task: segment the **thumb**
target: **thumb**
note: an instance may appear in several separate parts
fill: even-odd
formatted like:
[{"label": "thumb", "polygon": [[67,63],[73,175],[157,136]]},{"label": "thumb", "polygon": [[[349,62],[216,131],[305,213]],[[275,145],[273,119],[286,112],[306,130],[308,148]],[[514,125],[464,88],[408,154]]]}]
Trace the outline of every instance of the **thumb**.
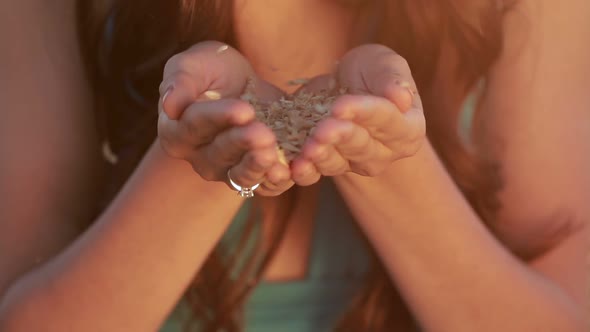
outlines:
[{"label": "thumb", "polygon": [[164,69],[164,80],[160,86],[161,102],[161,111],[165,112],[169,118],[175,120],[179,119],[186,108],[191,104],[197,101],[207,101],[239,96],[243,90],[249,77],[253,76],[254,72],[248,61],[236,50],[222,43],[211,41],[197,44],[186,51],[176,55],[169,60]]},{"label": "thumb", "polygon": [[170,82],[161,86],[161,111],[165,112],[169,119],[174,120],[178,120],[181,116],[184,110],[191,104],[196,101],[202,90],[207,89],[203,86],[197,86],[199,85],[198,81],[188,77],[188,74],[178,74],[171,77]]},{"label": "thumb", "polygon": [[366,45],[362,45],[348,52],[342,59],[339,72],[340,80],[345,86],[350,85],[357,90],[387,99],[396,105],[401,112],[408,112],[416,102],[419,104],[419,98],[411,72],[410,68],[406,60],[391,49],[383,45],[373,44]]},{"label": "thumb", "polygon": [[405,113],[413,107],[417,97],[417,94],[413,84],[408,81],[403,80],[399,78],[399,75],[383,75],[381,78],[369,83],[369,89],[372,94],[383,97],[395,104],[400,111]]}]

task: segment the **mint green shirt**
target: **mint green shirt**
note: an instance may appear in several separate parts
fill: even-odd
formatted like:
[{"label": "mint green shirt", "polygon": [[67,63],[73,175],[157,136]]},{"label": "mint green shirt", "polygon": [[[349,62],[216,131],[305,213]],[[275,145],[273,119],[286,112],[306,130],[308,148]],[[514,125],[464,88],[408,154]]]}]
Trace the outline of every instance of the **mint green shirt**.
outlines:
[{"label": "mint green shirt", "polygon": [[[368,259],[366,247],[353,220],[330,180],[322,180],[319,206],[314,225],[310,262],[307,277],[301,281],[291,282],[264,282],[257,286],[246,303],[245,318],[245,332],[323,332],[331,330],[358,291],[368,266]],[[183,316],[187,314],[180,305],[178,309],[159,332],[181,332]],[[247,215],[248,203],[244,205],[226,235],[226,238],[239,227]]]}]

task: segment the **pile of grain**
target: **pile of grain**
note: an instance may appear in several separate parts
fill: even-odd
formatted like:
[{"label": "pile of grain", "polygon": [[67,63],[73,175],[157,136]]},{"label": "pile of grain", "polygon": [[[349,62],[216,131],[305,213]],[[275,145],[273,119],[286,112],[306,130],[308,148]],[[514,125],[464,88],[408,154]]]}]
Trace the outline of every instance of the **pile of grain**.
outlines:
[{"label": "pile of grain", "polygon": [[[276,136],[279,149],[279,157],[283,163],[287,164],[299,154],[303,145],[310,134],[311,130],[323,119],[328,116],[330,107],[337,97],[345,93],[345,89],[336,89],[333,85],[326,89],[316,92],[310,92],[302,91],[292,95],[283,96],[280,100],[271,102],[259,101],[254,92],[254,81],[250,79],[241,99],[250,103],[255,109],[257,119],[271,128]],[[295,80],[294,84],[304,84],[304,80]]]}]

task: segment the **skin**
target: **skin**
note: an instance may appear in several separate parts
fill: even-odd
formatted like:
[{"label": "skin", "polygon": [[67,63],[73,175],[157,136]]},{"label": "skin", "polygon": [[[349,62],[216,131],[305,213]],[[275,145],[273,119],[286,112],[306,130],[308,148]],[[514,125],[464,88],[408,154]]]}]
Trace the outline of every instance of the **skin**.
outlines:
[{"label": "skin", "polygon": [[[506,50],[492,72],[485,104],[491,139],[501,137],[505,145],[501,152],[489,147],[506,168],[497,238],[486,229],[454,185],[413,118],[420,106],[418,96],[409,97],[402,88],[378,83],[378,75],[365,87],[372,96],[344,96],[334,107],[333,116],[317,129],[300,159],[291,166],[288,180],[268,175],[276,164],[272,157],[257,159],[273,146],[272,138],[257,140],[269,133],[252,121],[251,109],[230,99],[203,102],[199,95],[181,94],[208,83],[191,77],[187,62],[171,60],[170,81],[163,83],[160,136],[116,199],[83,235],[76,234],[74,225],[91,214],[95,157],[96,139],[91,133],[92,113],[78,111],[90,104],[79,61],[45,63],[44,49],[51,50],[49,59],[69,58],[76,54],[72,1],[62,0],[50,6],[34,0],[12,4],[10,14],[0,18],[0,34],[13,51],[0,53],[0,62],[9,78],[0,81],[0,100],[7,101],[0,146],[3,159],[11,162],[1,172],[0,221],[0,331],[157,331],[243,201],[227,188],[219,166],[237,167],[235,175],[241,181],[263,178],[272,183],[258,194],[276,195],[294,182],[312,182],[318,177],[297,174],[310,165],[320,174],[328,172],[380,256],[415,317],[426,331],[586,331],[588,229],[589,211],[585,200],[590,194],[589,157],[586,153],[590,139],[589,99],[585,90],[590,84],[590,48],[584,35],[590,30],[588,1],[522,1],[506,22]],[[249,1],[236,18],[241,51],[252,67],[237,61],[243,77],[253,71],[263,80],[281,88],[289,73],[264,69],[268,62],[281,69],[293,59],[315,58],[313,68],[301,67],[302,76],[311,77],[330,71],[335,60],[341,59],[354,44],[329,34],[352,20],[351,13],[322,2],[285,1],[274,9],[278,15],[288,13],[319,33],[311,34],[304,29],[275,29],[271,22],[256,19],[263,2]],[[230,150],[244,158],[229,156],[200,160],[198,151],[186,152],[195,132],[180,126],[183,121],[187,124],[213,123],[233,146]],[[368,62],[376,48],[358,49],[360,61],[342,65],[338,74],[353,80],[363,69],[363,59]],[[527,262],[514,258],[501,241],[542,249]],[[413,81],[403,61],[386,60],[382,66],[409,83]],[[277,47],[277,35],[294,39],[310,36],[310,48]],[[278,254],[277,263],[288,254],[303,265],[302,246],[292,245],[285,255]],[[53,39],[38,38],[38,32],[21,22],[39,22]],[[362,157],[351,147],[380,146]],[[307,235],[294,232],[288,243],[304,243]],[[572,224],[563,224],[568,218],[548,218],[563,210],[573,218]],[[297,271],[283,270],[269,276],[297,277]],[[365,160],[380,161],[384,166],[370,171]],[[204,54],[193,49],[182,54],[193,60]],[[180,82],[174,74],[178,68],[187,71]],[[391,164],[378,152],[389,148]],[[523,14],[533,29],[523,29]],[[261,86],[272,99],[274,88]],[[30,119],[37,119],[42,131],[31,125]],[[56,69],[58,76],[38,74]],[[443,58],[447,64],[455,60],[451,54]],[[378,125],[391,118],[390,128]],[[39,96],[30,105],[21,102]],[[217,149],[214,142],[202,149]],[[163,99],[173,81],[174,89]],[[258,32],[260,39],[246,38]],[[26,137],[13,145],[14,137]],[[51,76],[64,78],[52,83]],[[207,88],[228,88],[223,84]],[[385,90],[370,89],[375,84]],[[402,136],[386,136],[392,131]]]},{"label": "skin", "polygon": [[[286,93],[257,77],[248,62],[238,51],[231,49],[219,52],[225,45],[217,42],[204,42],[171,59],[165,67],[159,122],[159,134],[163,147],[171,156],[189,161],[200,176],[209,181],[227,181],[227,169],[231,172],[233,181],[249,188],[257,183],[262,183],[261,195],[279,195],[295,184],[310,185],[318,181],[321,175],[339,175],[350,171],[365,175],[376,175],[394,161],[414,154],[425,136],[425,125],[419,99],[414,102],[413,83],[402,81],[399,77],[411,77],[407,64],[401,71],[398,64],[405,64],[404,60],[392,50],[380,45],[366,45],[355,48],[344,56],[335,75],[340,83],[351,90],[350,95],[339,98],[331,111],[331,117],[319,124],[311,138],[304,146],[301,157],[294,161],[290,169],[279,162],[276,151],[276,142],[271,130],[255,119],[253,108],[239,98],[249,78],[256,78],[257,95],[266,100],[277,100]],[[317,90],[327,87],[329,77],[321,75],[300,90]],[[213,98],[221,100],[210,100],[212,90],[217,93]],[[402,124],[392,129],[391,122]]]}]

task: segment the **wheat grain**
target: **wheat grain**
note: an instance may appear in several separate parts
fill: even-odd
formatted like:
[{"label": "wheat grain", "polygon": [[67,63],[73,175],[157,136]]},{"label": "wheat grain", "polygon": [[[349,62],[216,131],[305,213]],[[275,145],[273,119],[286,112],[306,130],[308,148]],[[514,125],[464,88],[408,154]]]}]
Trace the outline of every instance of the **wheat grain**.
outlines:
[{"label": "wheat grain", "polygon": [[[330,84],[328,89],[323,90],[316,92],[308,92],[304,91],[291,95],[284,96],[277,101],[269,102],[259,101],[255,94],[254,80],[250,79],[241,97],[241,99],[251,104],[254,108],[257,119],[272,129],[275,134],[277,139],[279,160],[286,165],[299,154],[305,142],[310,135],[312,129],[316,127],[318,123],[329,115],[329,110],[332,104],[338,96],[347,92],[347,90],[342,88],[337,90],[335,85]],[[303,82],[301,78],[290,82]]]},{"label": "wheat grain", "polygon": [[220,54],[229,49],[229,46],[228,45],[224,45],[220,47],[219,47],[216,52],[218,54]]},{"label": "wheat grain", "polygon": [[221,95],[220,93],[216,91],[208,90],[202,94],[210,100],[219,100],[221,99]]}]

